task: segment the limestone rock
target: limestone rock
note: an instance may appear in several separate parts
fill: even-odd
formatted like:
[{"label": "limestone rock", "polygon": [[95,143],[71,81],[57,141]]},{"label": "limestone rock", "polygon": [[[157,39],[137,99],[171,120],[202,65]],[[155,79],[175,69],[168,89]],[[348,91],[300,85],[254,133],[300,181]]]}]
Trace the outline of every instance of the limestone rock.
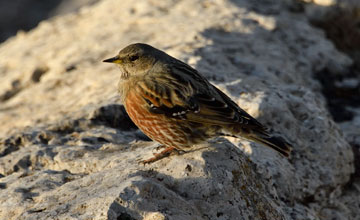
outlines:
[{"label": "limestone rock", "polygon": [[[321,30],[311,26],[304,15],[292,10],[294,1],[252,1],[248,0],[204,1],[197,0],[143,1],[126,0],[119,2],[103,0],[78,12],[46,21],[28,33],[21,33],[0,45],[0,211],[0,219],[236,219],[356,219],[357,209],[346,204],[339,208],[341,201],[350,201],[358,195],[346,196],[350,192],[347,187],[354,169],[353,150],[328,112],[320,84],[313,74],[328,67],[338,70],[347,69],[353,61],[334,47]],[[116,89],[119,73],[116,67],[100,61],[114,55],[123,47],[133,42],[145,42],[163,50],[195,67],[243,108],[271,129],[273,133],[280,134],[293,144],[294,151],[290,159],[285,158],[270,149],[244,140],[219,138],[198,146],[183,155],[174,155],[147,166],[139,165],[139,161],[151,157],[157,145],[135,128],[117,98]]]}]

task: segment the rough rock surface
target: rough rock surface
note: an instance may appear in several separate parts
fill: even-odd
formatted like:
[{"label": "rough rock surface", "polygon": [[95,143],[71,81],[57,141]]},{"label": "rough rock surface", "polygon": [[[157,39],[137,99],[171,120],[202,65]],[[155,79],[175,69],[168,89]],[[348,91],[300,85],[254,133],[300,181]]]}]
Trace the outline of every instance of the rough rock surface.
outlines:
[{"label": "rough rock surface", "polygon": [[[76,13],[42,22],[37,28],[27,33],[21,33],[0,45],[0,219],[228,219],[357,219],[359,212],[351,202],[359,196],[358,184],[352,184],[351,175],[355,172],[353,150],[348,141],[328,112],[320,83],[315,79],[314,74],[326,68],[338,73],[353,64],[350,58],[337,50],[320,29],[313,27],[298,7],[298,3],[291,1],[180,0],[162,1],[136,1],[126,0],[116,3],[110,0],[103,0]],[[247,111],[277,133],[281,133],[295,146],[291,159],[283,158],[274,151],[244,140],[219,138],[195,147],[193,151],[180,155],[175,155],[146,166],[139,165],[138,161],[151,157],[157,145],[135,128],[115,95],[119,71],[114,65],[104,64],[100,61],[117,53],[120,48],[135,42],[145,42],[161,49],[195,67]],[[348,126],[358,127],[359,119],[351,122]]]}]

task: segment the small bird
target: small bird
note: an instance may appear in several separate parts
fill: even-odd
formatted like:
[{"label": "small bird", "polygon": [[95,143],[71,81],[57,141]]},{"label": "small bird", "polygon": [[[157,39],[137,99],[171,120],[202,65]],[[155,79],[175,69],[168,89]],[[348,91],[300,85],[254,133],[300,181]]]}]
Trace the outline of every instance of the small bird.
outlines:
[{"label": "small bird", "polygon": [[133,121],[147,136],[161,144],[165,149],[142,163],[151,163],[169,155],[173,152],[185,151],[194,145],[202,143],[208,139],[219,136],[225,136],[240,137],[269,146],[285,156],[289,156],[292,147],[283,138],[270,135],[265,127],[241,108],[224,93],[213,85],[196,70],[185,63],[149,45],[141,43],[135,43],[124,48],[116,56],[102,61],[116,64],[120,67],[121,75],[118,90],[122,101],[128,114]]}]

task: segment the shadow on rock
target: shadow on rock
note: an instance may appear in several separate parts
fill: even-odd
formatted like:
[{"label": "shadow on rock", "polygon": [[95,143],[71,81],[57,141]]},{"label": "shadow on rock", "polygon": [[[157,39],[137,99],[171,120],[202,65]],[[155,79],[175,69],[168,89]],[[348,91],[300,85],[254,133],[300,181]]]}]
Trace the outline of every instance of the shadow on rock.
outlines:
[{"label": "shadow on rock", "polygon": [[93,124],[98,125],[100,124],[114,128],[117,128],[121,130],[126,130],[137,129],[137,127],[131,120],[125,110],[124,106],[122,105],[115,104],[111,104],[109,105],[100,107],[100,108],[94,111],[90,119]]},{"label": "shadow on rock", "polygon": [[[200,150],[192,153],[166,159],[168,162],[156,172],[153,167],[162,165],[164,161],[155,162],[150,169],[139,171],[133,174],[120,194],[109,208],[108,219],[136,219],[149,218],[156,215],[160,219],[239,219],[240,215],[244,219],[284,219],[284,215],[279,209],[279,204],[275,204],[276,193],[267,187],[268,181],[256,172],[256,166],[243,154],[227,141],[222,139],[213,144],[214,148]],[[171,167],[177,167],[176,171]]]}]

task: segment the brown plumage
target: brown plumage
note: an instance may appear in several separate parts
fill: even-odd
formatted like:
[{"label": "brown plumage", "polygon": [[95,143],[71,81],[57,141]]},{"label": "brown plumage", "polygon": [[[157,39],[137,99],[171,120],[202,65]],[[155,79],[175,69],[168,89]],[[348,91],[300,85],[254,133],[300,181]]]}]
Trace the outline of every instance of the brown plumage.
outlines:
[{"label": "brown plumage", "polygon": [[121,50],[117,56],[103,61],[115,63],[121,68],[121,79],[119,83],[119,92],[127,112],[136,125],[149,137],[167,147],[163,152],[144,162],[152,162],[167,155],[174,150],[185,150],[196,144],[202,143],[208,139],[221,135],[241,137],[266,145],[276,150],[285,156],[289,155],[291,149],[289,144],[282,138],[268,135],[266,128],[242,109],[225,94],[214,86],[194,69],[188,65],[149,45],[139,43],[128,46]]}]

